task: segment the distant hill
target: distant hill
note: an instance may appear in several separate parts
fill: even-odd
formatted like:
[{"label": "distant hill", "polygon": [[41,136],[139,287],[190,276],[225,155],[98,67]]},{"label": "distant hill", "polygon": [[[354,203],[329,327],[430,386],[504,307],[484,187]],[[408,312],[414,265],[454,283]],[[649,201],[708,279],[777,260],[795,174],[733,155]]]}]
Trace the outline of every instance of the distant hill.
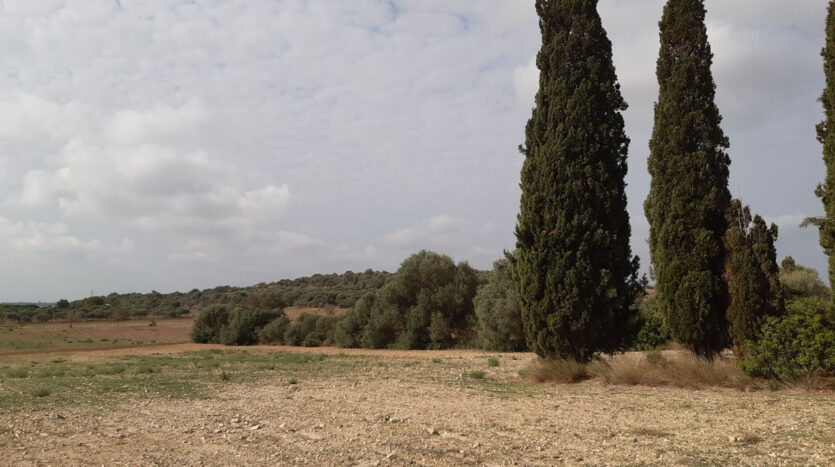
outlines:
[{"label": "distant hill", "polygon": [[312,276],[255,285],[247,287],[220,286],[209,289],[164,294],[154,291],[147,293],[112,294],[105,296],[96,296],[71,302],[62,300],[55,304],[0,304],[0,321],[25,322],[40,322],[56,320],[101,319],[126,319],[132,317],[175,317],[185,315],[215,304],[221,305],[236,306],[248,301],[253,301],[302,308],[351,308],[364,294],[381,288],[391,277],[393,273],[369,270],[357,273],[350,271],[340,274],[316,274]]}]

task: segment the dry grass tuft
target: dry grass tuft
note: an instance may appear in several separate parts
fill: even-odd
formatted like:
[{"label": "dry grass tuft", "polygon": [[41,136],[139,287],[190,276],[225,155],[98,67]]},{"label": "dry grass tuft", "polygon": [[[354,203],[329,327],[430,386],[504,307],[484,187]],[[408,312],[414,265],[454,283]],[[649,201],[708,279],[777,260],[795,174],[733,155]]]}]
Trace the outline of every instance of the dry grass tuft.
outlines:
[{"label": "dry grass tuft", "polygon": [[754,434],[747,433],[739,436],[730,436],[729,441],[733,444],[749,445],[758,443],[762,441],[762,438]]},{"label": "dry grass tuft", "polygon": [[565,384],[577,383],[585,380],[591,377],[588,366],[572,360],[560,359],[547,359],[537,358],[526,368],[525,372],[528,377],[534,381],[539,382],[549,382]]},{"label": "dry grass tuft", "polygon": [[642,427],[634,428],[631,430],[633,434],[642,436],[655,437],[666,437],[671,436],[671,434],[657,429]]},{"label": "dry grass tuft", "polygon": [[699,358],[687,352],[675,351],[654,351],[643,354],[635,353],[614,356],[596,363],[592,372],[604,382],[610,384],[658,386],[666,386],[697,389],[708,387],[719,387],[749,389],[756,387],[756,381],[744,374],[737,366],[734,361],[718,358],[712,361]]}]

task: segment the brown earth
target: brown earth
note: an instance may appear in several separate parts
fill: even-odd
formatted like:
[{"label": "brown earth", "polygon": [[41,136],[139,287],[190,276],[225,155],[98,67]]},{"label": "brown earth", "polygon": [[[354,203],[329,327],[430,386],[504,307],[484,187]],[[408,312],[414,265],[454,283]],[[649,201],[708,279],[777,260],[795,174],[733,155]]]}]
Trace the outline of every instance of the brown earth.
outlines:
[{"label": "brown earth", "polygon": [[[278,352],[324,353],[365,359],[362,366],[346,374],[308,373],[294,386],[281,377],[221,386],[212,398],[191,400],[125,400],[106,407],[85,404],[0,415],[0,464],[25,465],[465,465],[624,465],[832,465],[835,461],[835,399],[831,392],[707,390],[613,386],[594,381],[573,385],[530,384],[516,375],[533,357],[529,354],[491,354],[475,351],[437,351],[413,352],[255,347],[248,352]],[[64,355],[69,361],[104,361],[125,355],[172,354],[223,347],[187,344],[163,347],[110,350]],[[478,382],[466,376],[467,370],[485,370],[485,379]],[[488,356],[500,359],[499,367],[488,367]]]}]

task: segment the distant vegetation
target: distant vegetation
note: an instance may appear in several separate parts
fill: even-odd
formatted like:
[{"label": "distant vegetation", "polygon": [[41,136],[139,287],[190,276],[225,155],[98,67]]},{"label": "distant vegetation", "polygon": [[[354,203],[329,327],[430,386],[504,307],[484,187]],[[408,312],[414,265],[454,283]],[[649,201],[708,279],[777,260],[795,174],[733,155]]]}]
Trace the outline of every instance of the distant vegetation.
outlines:
[{"label": "distant vegetation", "polygon": [[172,318],[194,313],[214,305],[226,306],[231,309],[238,307],[262,306],[254,303],[267,297],[280,297],[280,308],[287,306],[304,307],[322,307],[333,306],[345,308],[352,308],[358,299],[367,293],[381,288],[393,274],[369,269],[360,273],[350,271],[340,274],[317,274],[313,276],[243,287],[222,286],[203,290],[194,289],[186,293],[176,292],[165,294],[154,291],[145,294],[137,293],[119,294],[113,293],[106,296],[96,296],[74,301],[60,300],[52,307],[40,307],[36,305],[0,305],[0,321],[21,322],[33,322],[93,320],[139,318]]}]

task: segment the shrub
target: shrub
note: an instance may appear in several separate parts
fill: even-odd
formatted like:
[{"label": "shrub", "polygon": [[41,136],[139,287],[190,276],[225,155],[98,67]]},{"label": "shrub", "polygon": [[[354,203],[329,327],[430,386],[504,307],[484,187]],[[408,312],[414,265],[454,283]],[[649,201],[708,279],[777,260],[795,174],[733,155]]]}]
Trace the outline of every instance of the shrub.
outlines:
[{"label": "shrub", "polygon": [[537,382],[551,382],[564,384],[577,383],[589,378],[590,376],[587,365],[568,359],[546,359],[538,358],[524,370],[525,374]]},{"label": "shrub", "polygon": [[376,293],[368,293],[357,301],[353,309],[348,312],[339,322],[336,327],[334,333],[334,339],[337,346],[345,348],[356,348],[362,346],[362,339],[363,331],[369,322],[373,307],[376,301]]},{"label": "shrub", "polygon": [[259,310],[247,309],[236,309],[230,314],[228,323],[220,330],[220,342],[225,345],[234,345],[241,346],[258,344],[259,339],[259,332],[271,322],[279,318],[285,314],[280,310],[257,309]]},{"label": "shrub", "polygon": [[472,379],[483,379],[485,376],[485,372],[483,371],[471,371],[468,376]]},{"label": "shrub", "polygon": [[190,334],[192,341],[198,343],[220,343],[219,337],[221,329],[226,325],[229,319],[229,312],[226,307],[216,305],[205,309],[200,312],[194,320]]},{"label": "shrub", "polygon": [[641,351],[650,350],[660,347],[668,343],[672,340],[672,333],[670,329],[666,324],[663,314],[659,310],[656,296],[646,296],[638,303],[638,313],[636,314],[631,327],[636,331],[634,341],[629,347],[633,350],[637,350]]},{"label": "shrub", "polygon": [[[446,348],[454,346],[470,334],[474,323],[473,302],[478,282],[478,275],[467,263],[456,264],[447,256],[427,251],[421,251],[405,260],[392,280],[376,293],[372,305],[371,298],[367,299],[369,311],[361,336],[357,334],[360,345],[369,348],[394,348],[411,349]],[[342,333],[357,329],[366,320],[358,312],[340,331],[340,342],[349,341]]]},{"label": "shrub", "polygon": [[263,344],[284,344],[284,336],[288,327],[290,326],[290,321],[288,317],[282,313],[282,315],[269,323],[258,332],[259,342]]},{"label": "shrub", "polygon": [[284,341],[286,345],[299,346],[303,344],[308,336],[313,333],[316,328],[317,320],[318,316],[307,313],[302,313],[287,329],[284,336]]},{"label": "shrub", "polygon": [[781,268],[779,278],[786,300],[793,300],[812,297],[829,297],[829,289],[821,280],[818,273],[815,269],[796,264],[794,260],[790,257],[786,257],[781,264]]},{"label": "shrub", "polygon": [[760,340],[755,343],[749,343],[746,348],[747,357],[740,367],[752,376],[773,378],[783,381],[793,381],[816,374],[835,374],[835,313],[826,299],[818,298],[807,298],[793,303],[789,306],[787,316],[781,317],[769,318],[763,326]]},{"label": "shrub", "polygon": [[478,323],[478,335],[480,347],[486,350],[507,352],[512,351],[523,351],[527,349],[521,318],[521,313],[518,296],[507,259],[501,259],[494,262],[493,269],[487,283],[479,288],[474,300],[474,308]]}]

